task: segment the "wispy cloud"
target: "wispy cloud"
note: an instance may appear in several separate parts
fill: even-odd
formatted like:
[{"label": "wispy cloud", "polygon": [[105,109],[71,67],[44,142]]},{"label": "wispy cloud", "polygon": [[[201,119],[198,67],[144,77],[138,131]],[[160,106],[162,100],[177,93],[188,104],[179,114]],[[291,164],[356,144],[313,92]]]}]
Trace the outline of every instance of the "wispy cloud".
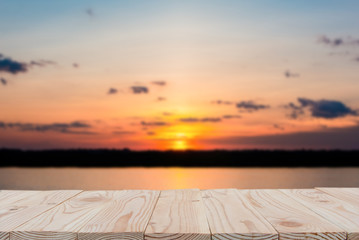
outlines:
[{"label": "wispy cloud", "polygon": [[116,135],[129,135],[136,134],[136,132],[132,131],[113,131],[112,133]]},{"label": "wispy cloud", "polygon": [[282,130],[282,131],[286,129],[281,125],[277,124],[273,124],[273,128],[280,130]]},{"label": "wispy cloud", "polygon": [[158,96],[157,101],[166,101],[166,98],[164,97],[159,97]]},{"label": "wispy cloud", "polygon": [[284,108],[289,109],[290,109],[289,117],[293,119],[297,119],[298,118],[302,115],[304,114],[304,109],[300,106],[298,106],[291,102],[284,106]]},{"label": "wispy cloud", "polygon": [[239,115],[223,115],[222,118],[227,119],[237,119],[242,117]]},{"label": "wispy cloud", "polygon": [[194,123],[203,122],[201,123],[210,122],[220,122],[221,120],[221,118],[208,117],[200,118],[189,117],[187,118],[183,118],[177,119],[181,122],[190,123]]},{"label": "wispy cloud", "polygon": [[156,81],[152,81],[151,83],[155,85],[162,86],[166,86],[167,84],[167,82],[162,80],[158,80]]},{"label": "wispy cloud", "polygon": [[300,77],[300,74],[291,72],[292,71],[287,70],[284,72],[284,76],[287,78],[296,78]]},{"label": "wispy cloud", "polygon": [[57,63],[53,61],[49,60],[40,60],[36,61],[30,61],[29,65],[33,66],[44,67],[48,65],[56,65]]},{"label": "wispy cloud", "polygon": [[133,86],[129,89],[131,89],[132,93],[137,94],[146,94],[150,91],[149,90],[147,87],[143,86]]},{"label": "wispy cloud", "polygon": [[319,43],[333,47],[346,46],[359,46],[359,39],[354,38],[350,37],[342,38],[344,37],[330,38],[325,35],[323,35],[319,37],[318,40]]},{"label": "wispy cloud", "polygon": [[163,112],[162,115],[167,116],[172,116],[174,114],[170,112]]},{"label": "wispy cloud", "polygon": [[28,71],[30,67],[35,66],[40,67],[44,67],[48,65],[52,65],[56,64],[56,62],[49,60],[39,60],[37,61],[33,60],[28,63],[14,60],[1,54],[0,55],[0,72],[3,72],[15,75],[16,74],[20,73],[24,73]]},{"label": "wispy cloud", "polygon": [[108,95],[109,93],[109,95],[118,93],[118,90],[115,88],[110,88],[107,93]]},{"label": "wispy cloud", "polygon": [[326,99],[318,100],[313,100],[305,98],[298,98],[299,105],[292,103],[287,104],[285,107],[291,110],[290,117],[294,119],[298,118],[300,116],[305,114],[306,108],[310,112],[312,117],[319,118],[333,119],[350,115],[354,116],[358,116],[358,111],[354,110],[347,106],[343,103],[339,101],[333,100],[324,100]]},{"label": "wispy cloud", "polygon": [[3,78],[0,78],[0,81],[2,85],[6,86],[7,84],[7,80]]},{"label": "wispy cloud", "polygon": [[211,102],[212,104],[223,105],[231,105],[235,103],[235,102],[223,100],[216,100]]},{"label": "wispy cloud", "polygon": [[52,123],[48,124],[30,123],[19,123],[21,122],[12,123],[0,122],[0,128],[5,129],[15,129],[21,131],[47,132],[51,131],[55,132],[71,134],[96,134],[93,132],[91,132],[87,130],[92,128],[92,126],[86,123],[79,121],[73,121],[75,122],[65,123]]},{"label": "wispy cloud", "polygon": [[261,110],[270,108],[270,105],[258,104],[253,101],[242,101],[238,103],[237,102],[236,107],[239,109],[247,112],[251,112]]},{"label": "wispy cloud", "polygon": [[80,67],[78,63],[74,63],[71,65],[75,68],[79,68]]},{"label": "wispy cloud", "polygon": [[148,127],[152,127],[163,126],[170,125],[166,122],[162,121],[141,121],[140,125],[141,124],[143,126]]},{"label": "wispy cloud", "polygon": [[92,8],[87,8],[85,11],[86,14],[90,17],[94,17],[95,16],[94,12]]}]

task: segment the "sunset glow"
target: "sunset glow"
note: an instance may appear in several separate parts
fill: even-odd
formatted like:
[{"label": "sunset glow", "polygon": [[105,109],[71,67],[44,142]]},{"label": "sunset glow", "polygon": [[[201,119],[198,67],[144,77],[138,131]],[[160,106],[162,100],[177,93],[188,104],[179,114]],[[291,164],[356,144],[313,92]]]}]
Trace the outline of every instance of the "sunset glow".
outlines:
[{"label": "sunset glow", "polygon": [[201,1],[86,1],[0,0],[0,28],[1,32],[0,65],[0,148],[44,149],[71,148],[128,148],[136,150],[241,149],[253,148],[284,149],[310,148],[319,149],[359,149],[359,74],[359,34],[357,30],[359,5],[357,1],[319,1],[305,3],[301,1]]}]

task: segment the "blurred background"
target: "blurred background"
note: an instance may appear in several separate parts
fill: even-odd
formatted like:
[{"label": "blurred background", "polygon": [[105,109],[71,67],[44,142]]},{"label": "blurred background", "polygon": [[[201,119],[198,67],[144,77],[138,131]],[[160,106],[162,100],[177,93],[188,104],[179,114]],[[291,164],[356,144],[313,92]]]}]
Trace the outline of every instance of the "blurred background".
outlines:
[{"label": "blurred background", "polygon": [[[359,186],[358,152],[359,148],[359,62],[358,1],[320,0],[313,2],[274,0],[255,1],[209,0],[184,1],[106,0],[51,1],[39,0],[0,0],[0,163],[0,189],[99,188],[132,188],[235,187],[254,188],[267,187]],[[80,156],[68,151],[61,160],[56,149],[65,152],[71,149],[82,149]],[[111,158],[95,149],[112,149]],[[191,151],[202,153],[200,159],[191,155]],[[212,153],[216,150],[223,151],[214,158]],[[254,152],[244,156],[242,150]],[[285,150],[286,155],[272,150]],[[147,150],[161,154],[155,156]]]}]

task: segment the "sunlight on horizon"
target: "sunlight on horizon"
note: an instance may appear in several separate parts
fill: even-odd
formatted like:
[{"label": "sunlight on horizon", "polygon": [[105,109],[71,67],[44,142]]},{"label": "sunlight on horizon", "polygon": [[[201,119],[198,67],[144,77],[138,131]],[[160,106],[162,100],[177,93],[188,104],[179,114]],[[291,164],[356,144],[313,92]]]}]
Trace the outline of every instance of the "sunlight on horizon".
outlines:
[{"label": "sunlight on horizon", "polygon": [[0,28],[2,35],[0,58],[0,148],[43,149],[96,148],[128,148],[136,150],[241,149],[255,148],[270,149],[359,149],[359,86],[358,75],[359,53],[359,36],[357,32],[359,3],[351,0],[334,2],[320,0],[315,2],[291,1],[202,1],[84,1],[0,0]]}]

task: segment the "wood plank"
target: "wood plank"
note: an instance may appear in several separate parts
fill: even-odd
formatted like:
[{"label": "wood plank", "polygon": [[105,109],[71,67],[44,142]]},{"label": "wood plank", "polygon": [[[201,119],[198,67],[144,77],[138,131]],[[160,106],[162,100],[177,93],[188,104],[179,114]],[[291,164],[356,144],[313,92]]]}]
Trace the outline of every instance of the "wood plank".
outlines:
[{"label": "wood plank", "polygon": [[202,200],[200,191],[197,189],[185,189],[181,190],[171,190],[161,191],[160,195],[152,216],[145,232],[145,239],[173,239],[180,240],[184,239],[189,240],[210,240],[211,236],[206,217],[205,208]]},{"label": "wood plank", "polygon": [[81,240],[117,239],[143,239],[144,235],[145,229],[149,221],[159,196],[160,191],[138,190],[124,190],[122,191],[115,191],[113,195],[112,201],[103,208],[100,213],[93,218],[82,227],[78,234],[78,239]]},{"label": "wood plank", "polygon": [[325,193],[316,189],[287,189],[281,191],[312,210],[343,229],[349,234],[347,239],[354,240],[359,240],[359,208]]},{"label": "wood plank", "polygon": [[237,194],[237,190],[233,189],[222,189],[218,190],[206,190],[201,192],[204,204],[206,208],[206,213],[212,235],[212,239],[255,239],[259,240],[266,239],[278,239],[278,234],[268,221],[253,208],[248,202],[249,201]]},{"label": "wood plank", "polygon": [[349,203],[356,206],[359,206],[359,188],[315,188],[317,189],[333,196]]},{"label": "wood plank", "polygon": [[8,239],[10,237],[10,233],[13,229],[57,205],[81,192],[82,191],[77,191],[14,191],[12,195],[8,195],[11,201],[2,201],[0,207],[0,240]]},{"label": "wood plank", "polygon": [[52,239],[50,240],[77,240],[77,232],[102,209],[104,205],[111,201],[113,192],[111,191],[85,191],[57,206],[18,227],[10,233],[10,239],[13,240]]},{"label": "wood plank", "polygon": [[0,193],[0,208],[7,205],[8,204],[12,204],[16,201],[20,201],[23,199],[27,199],[27,198],[35,195],[41,193],[41,191],[30,191],[12,190],[2,190]]},{"label": "wood plank", "polygon": [[254,208],[267,219],[278,232],[280,240],[281,239],[346,239],[346,232],[337,226],[331,223],[319,215],[310,210],[278,190],[272,190],[269,189],[265,190],[240,190],[238,193],[247,199]]}]

